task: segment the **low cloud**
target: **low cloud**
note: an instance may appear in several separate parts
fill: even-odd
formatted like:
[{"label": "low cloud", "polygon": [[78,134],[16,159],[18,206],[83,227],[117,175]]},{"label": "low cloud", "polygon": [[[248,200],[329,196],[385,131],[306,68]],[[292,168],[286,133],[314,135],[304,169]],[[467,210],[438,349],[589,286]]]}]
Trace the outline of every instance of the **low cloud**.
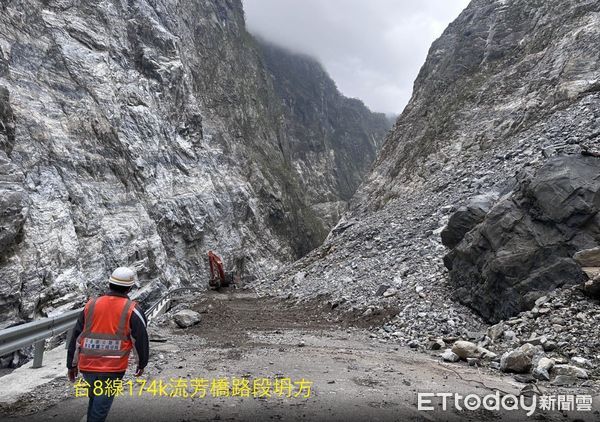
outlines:
[{"label": "low cloud", "polygon": [[430,45],[467,4],[469,0],[429,0],[413,1],[391,0],[243,0],[249,30],[272,42],[315,57],[321,62],[345,95],[360,98],[373,110],[393,114],[399,114],[410,98],[413,82],[425,58]]}]

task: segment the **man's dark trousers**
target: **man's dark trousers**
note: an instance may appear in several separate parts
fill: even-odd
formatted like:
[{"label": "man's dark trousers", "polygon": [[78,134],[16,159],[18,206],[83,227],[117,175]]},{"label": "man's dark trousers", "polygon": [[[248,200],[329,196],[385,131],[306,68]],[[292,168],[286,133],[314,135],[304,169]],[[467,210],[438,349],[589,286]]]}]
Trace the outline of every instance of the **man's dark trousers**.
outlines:
[{"label": "man's dark trousers", "polygon": [[[88,384],[89,399],[87,417],[87,422],[104,422],[110,410],[114,398],[114,394],[107,394],[107,380],[114,380],[123,378],[123,374],[119,373],[111,374],[105,374],[83,373],[83,377]],[[102,395],[94,395],[94,382],[102,391]]]}]

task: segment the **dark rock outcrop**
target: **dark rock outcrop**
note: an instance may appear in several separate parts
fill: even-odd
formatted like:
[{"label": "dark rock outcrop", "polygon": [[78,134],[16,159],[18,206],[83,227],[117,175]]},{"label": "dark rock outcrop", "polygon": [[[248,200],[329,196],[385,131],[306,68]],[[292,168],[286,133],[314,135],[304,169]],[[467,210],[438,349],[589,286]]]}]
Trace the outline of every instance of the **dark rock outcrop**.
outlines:
[{"label": "dark rock outcrop", "polygon": [[462,240],[448,255],[445,261],[450,271],[450,282],[455,289],[455,298],[473,308],[489,321],[504,319],[533,307],[535,300],[557,287],[585,282],[586,277],[579,266],[572,257],[579,251],[600,244],[600,158],[573,155],[551,159],[533,174],[524,175],[516,191],[506,196],[490,210],[483,221]]},{"label": "dark rock outcrop", "polygon": [[22,239],[23,226],[27,215],[27,195],[23,187],[23,174],[10,161],[4,152],[0,150],[0,258],[8,255],[13,246]]},{"label": "dark rock outcrop", "polygon": [[600,276],[597,276],[593,279],[589,280],[584,283],[583,290],[584,294],[594,299],[600,299]]},{"label": "dark rock outcrop", "polygon": [[453,248],[462,240],[467,233],[483,220],[495,202],[498,198],[496,194],[488,194],[484,195],[480,195],[470,199],[466,205],[459,208],[449,219],[448,224],[441,233],[441,238],[442,242],[446,247]]},{"label": "dark rock outcrop", "polygon": [[[2,86],[0,86],[0,149],[9,153],[12,149],[15,135],[14,116],[9,100],[10,94],[9,90]],[[2,77],[2,52],[0,48],[0,77]]]},{"label": "dark rock outcrop", "polygon": [[600,277],[596,277],[591,280],[586,281],[584,285],[583,286],[583,293],[587,296],[591,297],[593,299],[600,299]]}]

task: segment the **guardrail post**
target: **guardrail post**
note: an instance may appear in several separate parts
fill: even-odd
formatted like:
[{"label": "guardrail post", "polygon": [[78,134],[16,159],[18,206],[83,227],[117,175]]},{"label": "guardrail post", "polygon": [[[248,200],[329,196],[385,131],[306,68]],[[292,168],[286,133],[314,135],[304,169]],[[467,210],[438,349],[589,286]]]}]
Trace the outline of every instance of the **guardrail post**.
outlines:
[{"label": "guardrail post", "polygon": [[170,306],[171,300],[170,298],[167,298],[161,312],[161,314],[165,314]]},{"label": "guardrail post", "polygon": [[42,365],[43,356],[45,345],[45,340],[40,340],[34,344],[34,356],[32,368],[40,368]]}]

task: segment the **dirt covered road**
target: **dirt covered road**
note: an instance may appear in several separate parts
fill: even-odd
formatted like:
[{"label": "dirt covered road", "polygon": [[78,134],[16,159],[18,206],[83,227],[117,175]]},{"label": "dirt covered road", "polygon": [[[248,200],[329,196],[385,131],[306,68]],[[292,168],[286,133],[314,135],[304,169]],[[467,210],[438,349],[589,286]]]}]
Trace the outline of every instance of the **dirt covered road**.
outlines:
[{"label": "dirt covered road", "polygon": [[[182,421],[219,420],[332,420],[343,421],[366,420],[433,420],[448,421],[471,420],[599,420],[598,411],[566,412],[540,410],[538,404],[529,419],[525,410],[497,411],[483,409],[458,411],[453,397],[449,397],[447,410],[442,410],[442,398],[425,398],[433,401],[421,403],[435,410],[418,410],[418,393],[457,393],[463,396],[473,394],[479,396],[517,394],[523,386],[509,377],[500,377],[463,365],[441,363],[437,358],[371,339],[365,326],[379,322],[375,319],[368,321],[345,317],[315,304],[294,305],[290,302],[256,297],[246,291],[204,293],[192,304],[178,304],[174,309],[190,307],[201,313],[200,324],[187,329],[176,328],[169,313],[151,328],[151,363],[141,381],[126,375],[122,395],[116,398],[108,420]],[[4,419],[15,421],[80,420],[86,411],[87,398],[75,396],[78,390],[64,378],[44,385],[12,406],[2,409]],[[594,409],[600,400],[594,397]]]}]

